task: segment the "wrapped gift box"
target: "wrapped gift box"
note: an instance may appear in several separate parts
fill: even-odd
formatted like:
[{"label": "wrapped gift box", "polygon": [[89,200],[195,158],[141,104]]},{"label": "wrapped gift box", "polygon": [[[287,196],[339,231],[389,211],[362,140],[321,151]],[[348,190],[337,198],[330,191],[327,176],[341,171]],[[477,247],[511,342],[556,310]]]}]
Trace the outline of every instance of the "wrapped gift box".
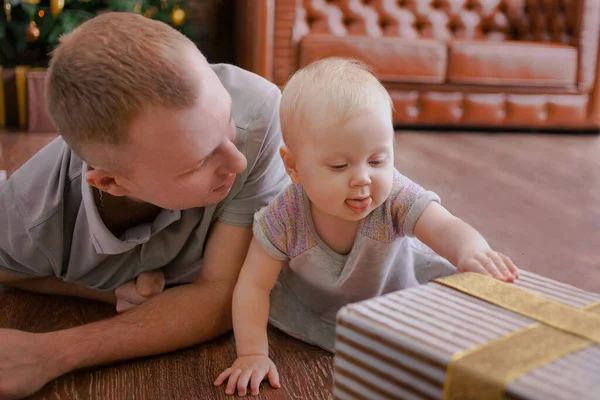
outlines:
[{"label": "wrapped gift box", "polygon": [[47,73],[45,68],[34,68],[27,66],[18,66],[14,68],[5,68],[0,65],[0,128],[17,129],[21,131],[34,132],[56,133],[56,129],[49,115],[45,98],[45,81]]},{"label": "wrapped gift box", "polygon": [[600,399],[600,294],[592,293],[522,270],[520,279],[510,285],[482,275],[468,273],[452,275],[418,287],[393,293],[346,306],[338,314],[336,331],[334,399],[442,399],[463,400],[512,399],[567,400]]}]

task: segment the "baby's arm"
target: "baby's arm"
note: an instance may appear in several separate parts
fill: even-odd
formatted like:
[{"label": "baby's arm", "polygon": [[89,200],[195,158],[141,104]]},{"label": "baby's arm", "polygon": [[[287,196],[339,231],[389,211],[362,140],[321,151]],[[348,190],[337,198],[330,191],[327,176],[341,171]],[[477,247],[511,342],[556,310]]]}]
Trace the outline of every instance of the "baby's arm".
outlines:
[{"label": "baby's arm", "polygon": [[214,383],[218,387],[229,378],[225,394],[234,394],[236,387],[240,396],[244,396],[249,382],[251,386],[251,395],[258,395],[258,387],[266,375],[274,388],[279,388],[279,377],[275,366],[268,356],[269,350],[267,332],[269,309],[270,293],[281,270],[282,262],[271,257],[254,238],[253,239],[238,279],[233,296],[233,325],[236,343],[237,359],[232,366],[221,373]]},{"label": "baby's arm", "polygon": [[450,261],[461,272],[469,271],[482,273],[506,281],[514,281],[518,276],[518,269],[508,257],[493,250],[479,232],[463,221],[453,215],[437,202],[430,202],[417,221],[414,228],[415,236],[443,257]]}]

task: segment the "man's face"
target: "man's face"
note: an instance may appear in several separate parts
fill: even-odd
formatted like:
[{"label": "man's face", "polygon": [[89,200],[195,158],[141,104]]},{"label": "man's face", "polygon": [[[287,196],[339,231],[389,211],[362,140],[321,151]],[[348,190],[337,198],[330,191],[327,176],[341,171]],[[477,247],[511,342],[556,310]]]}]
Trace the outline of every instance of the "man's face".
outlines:
[{"label": "man's face", "polygon": [[201,70],[202,75],[199,99],[195,106],[184,110],[176,110],[161,108],[150,108],[133,120],[129,132],[131,140],[118,155],[119,163],[124,166],[125,176],[121,184],[128,190],[130,197],[168,209],[175,209],[179,210],[213,205],[223,200],[228,194],[235,180],[237,174],[245,170],[247,161],[234,145],[236,127],[231,115],[231,98],[214,73],[207,67]]}]

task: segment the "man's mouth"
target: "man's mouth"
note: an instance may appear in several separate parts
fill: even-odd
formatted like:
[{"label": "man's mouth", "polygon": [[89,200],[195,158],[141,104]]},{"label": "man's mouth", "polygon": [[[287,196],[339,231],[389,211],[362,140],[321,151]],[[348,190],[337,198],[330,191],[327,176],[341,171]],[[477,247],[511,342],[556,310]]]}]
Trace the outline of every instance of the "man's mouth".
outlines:
[{"label": "man's mouth", "polygon": [[368,196],[366,197],[361,197],[349,199],[345,200],[346,205],[353,211],[356,212],[363,212],[367,210],[371,204],[372,202],[372,197]]},{"label": "man's mouth", "polygon": [[236,174],[230,174],[228,178],[220,185],[213,189],[213,191],[216,191],[224,189],[229,189],[233,184],[236,178]]}]

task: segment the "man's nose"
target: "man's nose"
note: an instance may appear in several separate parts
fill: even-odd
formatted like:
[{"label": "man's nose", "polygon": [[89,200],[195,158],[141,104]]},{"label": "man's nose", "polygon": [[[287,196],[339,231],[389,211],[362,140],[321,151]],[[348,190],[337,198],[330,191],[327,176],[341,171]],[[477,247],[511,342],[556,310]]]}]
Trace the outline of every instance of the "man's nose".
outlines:
[{"label": "man's nose", "polygon": [[220,167],[218,171],[221,174],[228,174],[232,173],[237,174],[242,172],[246,169],[247,161],[245,157],[237,148],[232,142],[228,141],[223,145],[222,151],[224,163]]}]

